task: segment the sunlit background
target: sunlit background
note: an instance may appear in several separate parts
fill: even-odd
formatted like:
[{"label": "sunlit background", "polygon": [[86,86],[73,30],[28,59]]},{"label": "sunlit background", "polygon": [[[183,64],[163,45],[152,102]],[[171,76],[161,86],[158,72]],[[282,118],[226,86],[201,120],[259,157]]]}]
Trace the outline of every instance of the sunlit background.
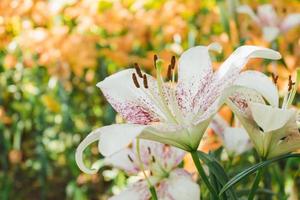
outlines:
[{"label": "sunlit background", "polygon": [[[124,68],[131,67],[136,61],[145,71],[153,72],[153,55],[158,54],[162,59],[169,60],[172,55],[179,56],[185,49],[197,45],[207,45],[213,42],[219,42],[223,47],[222,54],[212,54],[215,69],[237,47],[244,44],[249,44],[269,47],[279,51],[284,57],[278,62],[252,60],[246,68],[264,71],[268,76],[272,72],[279,75],[279,88],[283,90],[287,87],[288,76],[294,74],[296,67],[300,67],[300,25],[282,32],[274,39],[264,37],[263,26],[248,15],[236,12],[238,6],[248,4],[255,12],[261,4],[270,3],[274,6],[279,22],[291,13],[300,13],[300,2],[296,0],[256,0],[252,1],[224,0],[50,0],[0,0],[0,199],[23,199],[73,199],[77,200],[92,199],[106,199],[126,186],[127,178],[123,172],[104,166],[96,145],[85,152],[87,166],[95,162],[100,168],[98,175],[87,175],[79,171],[74,159],[75,150],[80,141],[94,128],[121,120],[107,103],[99,89],[94,85],[109,75]],[[273,188],[276,192],[285,190],[290,199],[298,200],[300,191],[299,160],[291,159],[274,167],[277,174],[273,181],[282,182],[281,186]],[[219,148],[222,144],[212,131],[208,131],[201,148],[206,151]],[[235,173],[243,167],[248,166],[256,159],[251,150],[242,157],[238,157],[233,161],[240,163],[238,168],[228,167],[229,173]],[[220,113],[230,121],[231,114],[228,108],[224,107]],[[190,171],[194,170],[189,164],[189,158],[185,158],[184,166]],[[299,94],[295,101],[300,107]]]}]

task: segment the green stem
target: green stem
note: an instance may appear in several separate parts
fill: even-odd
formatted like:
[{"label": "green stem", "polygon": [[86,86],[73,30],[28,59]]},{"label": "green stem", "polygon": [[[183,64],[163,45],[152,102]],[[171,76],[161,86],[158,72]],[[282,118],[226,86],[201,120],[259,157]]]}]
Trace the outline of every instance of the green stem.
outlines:
[{"label": "green stem", "polygon": [[152,186],[149,188],[152,196],[152,200],[158,200],[158,199],[155,188]]},{"label": "green stem", "polygon": [[140,167],[148,185],[150,192],[151,192],[152,200],[156,200],[158,199],[157,196],[155,188],[151,183],[148,177],[145,172],[145,169],[143,163],[141,159],[140,148],[140,140],[138,139],[136,139],[136,147],[138,158],[139,163]]},{"label": "green stem", "polygon": [[199,160],[199,158],[197,152],[198,151],[192,151],[190,152],[195,165],[199,173],[199,174],[203,180],[210,192],[213,196],[213,198],[214,200],[218,200],[219,198],[219,196],[218,196],[216,191],[212,186],[208,179],[208,177],[207,177],[203,168]]},{"label": "green stem", "polygon": [[263,174],[263,169],[261,169],[263,168],[259,169],[257,173],[253,184],[250,192],[248,198],[248,200],[253,200],[254,197],[259,184],[261,178]]}]

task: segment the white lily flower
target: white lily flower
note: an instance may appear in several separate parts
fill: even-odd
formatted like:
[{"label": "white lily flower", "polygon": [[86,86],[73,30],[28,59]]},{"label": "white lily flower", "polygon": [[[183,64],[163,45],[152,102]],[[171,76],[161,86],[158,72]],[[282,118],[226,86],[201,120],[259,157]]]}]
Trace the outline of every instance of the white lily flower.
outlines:
[{"label": "white lily flower", "polygon": [[[158,199],[169,200],[186,200],[184,199],[197,200],[200,198],[200,191],[199,187],[192,179],[190,174],[183,169],[177,168],[178,164],[182,162],[185,153],[184,151],[174,147],[156,142],[144,140],[140,140],[140,155],[144,170],[150,174],[148,178],[151,183],[155,188],[157,193]],[[138,157],[139,155],[135,148],[134,141],[133,145],[106,158],[105,163],[124,170],[129,174],[136,174],[142,170],[139,163],[140,161]],[[119,194],[109,199],[111,200],[147,200],[152,198],[146,180],[141,179],[141,180],[131,185]]]},{"label": "white lily flower", "polygon": [[157,141],[162,143],[169,144],[190,152],[197,150],[199,143],[213,116],[224,102],[227,93],[223,91],[230,86],[238,76],[241,70],[250,58],[257,58],[280,59],[281,55],[277,52],[268,48],[253,46],[242,46],[235,50],[233,54],[223,63],[219,70],[214,73],[209,54],[209,50],[220,50],[219,46],[215,44],[207,46],[199,46],[191,48],[183,53],[179,59],[178,74],[178,83],[175,82],[175,56],[169,66],[169,71],[172,76],[169,82],[165,83],[162,78],[161,73],[161,61],[155,59],[155,63],[157,71],[157,75],[156,79],[140,70],[137,65],[135,69],[126,69],[108,77],[97,84],[113,108],[128,122],[124,124],[116,124],[99,128],[88,135],[77,148],[76,159],[78,165],[85,173],[96,173],[96,170],[91,170],[85,167],[82,160],[82,154],[84,149],[93,142],[99,140],[99,150],[104,156],[108,156],[120,150],[128,145],[136,137]]},{"label": "white lily flower", "polygon": [[247,151],[252,148],[251,142],[249,137],[245,129],[238,125],[234,126],[236,127],[231,127],[228,123],[228,122],[224,120],[221,116],[217,114],[212,120],[210,126],[218,136],[222,139],[223,145],[228,155],[234,156],[239,155]]},{"label": "white lily flower", "polygon": [[256,15],[250,6],[246,5],[242,5],[237,8],[237,12],[242,13],[248,14],[258,25],[262,27],[263,35],[264,39],[269,42],[273,41],[275,39],[280,35],[297,26],[300,24],[300,13],[298,13],[290,14],[283,19],[281,20],[275,11],[272,5],[268,4],[264,4],[266,5],[262,5],[257,8],[257,13]]},{"label": "white lily flower", "polygon": [[228,104],[239,119],[243,126],[247,131],[257,151],[262,158],[266,159],[294,151],[300,148],[300,134],[297,125],[297,111],[293,108],[289,108],[289,106],[293,100],[296,88],[290,78],[289,90],[286,96],[282,107],[279,107],[279,98],[278,91],[275,84],[266,76],[261,73],[248,71],[241,75],[236,82],[236,84],[247,87],[238,89],[235,94],[229,97]]}]

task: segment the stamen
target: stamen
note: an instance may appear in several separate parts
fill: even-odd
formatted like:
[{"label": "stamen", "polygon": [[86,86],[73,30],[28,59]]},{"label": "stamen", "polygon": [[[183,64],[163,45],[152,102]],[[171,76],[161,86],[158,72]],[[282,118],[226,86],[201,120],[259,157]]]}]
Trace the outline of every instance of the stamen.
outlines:
[{"label": "stamen", "polygon": [[148,83],[146,74],[144,74],[143,79],[144,88],[148,89],[146,88],[148,88]]},{"label": "stamen", "polygon": [[175,56],[172,56],[171,61],[171,66],[173,70],[175,68],[176,60]]},{"label": "stamen", "polygon": [[275,85],[277,84],[278,79],[278,75],[275,75],[274,73],[270,74],[272,75],[272,78]]},{"label": "stamen", "polygon": [[147,147],[149,155],[150,153],[151,155],[151,148],[149,147]]},{"label": "stamen", "polygon": [[133,163],[134,162],[130,155],[129,154],[127,155],[129,160]]},{"label": "stamen", "polygon": [[171,63],[168,67],[168,68],[167,74],[168,80],[172,80],[172,68],[173,70]]},{"label": "stamen", "polygon": [[143,75],[139,66],[138,63],[134,63],[134,65],[136,72],[140,78],[143,78]]},{"label": "stamen", "polygon": [[154,58],[154,64],[155,68],[157,68],[156,65],[158,58],[158,57],[155,53]]},{"label": "stamen", "polygon": [[155,158],[156,157],[152,156],[152,162],[156,162]]},{"label": "stamen", "polygon": [[258,125],[259,130],[263,132],[264,132],[263,128],[262,128],[259,126]]},{"label": "stamen", "polygon": [[134,72],[132,75],[132,77],[133,81],[136,87],[139,88],[140,88],[140,85],[139,84],[136,76]]},{"label": "stamen", "polygon": [[288,87],[288,91],[292,91],[291,90],[293,86],[294,84],[295,86],[295,82],[292,81],[291,76],[290,74],[289,76],[289,80]]}]

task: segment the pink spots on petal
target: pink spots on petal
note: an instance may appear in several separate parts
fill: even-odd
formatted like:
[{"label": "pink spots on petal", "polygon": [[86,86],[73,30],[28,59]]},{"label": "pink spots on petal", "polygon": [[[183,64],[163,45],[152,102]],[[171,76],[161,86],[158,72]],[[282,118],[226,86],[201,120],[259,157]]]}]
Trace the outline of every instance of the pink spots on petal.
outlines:
[{"label": "pink spots on petal", "polygon": [[154,112],[155,108],[148,102],[144,99],[137,99],[136,102],[122,102],[121,100],[117,100],[113,98],[106,94],[105,95],[107,99],[116,111],[121,114],[121,115],[127,122],[145,125],[149,124],[152,122],[159,122],[160,120],[159,116]]},{"label": "pink spots on petal", "polygon": [[195,76],[191,76],[189,80],[181,80],[181,82],[179,82],[177,86],[176,97],[178,104],[178,105],[182,111],[183,115],[187,115],[195,111],[195,110],[197,99],[204,94],[210,84],[212,80],[213,75],[210,69],[203,73],[205,74],[203,76],[199,77]]},{"label": "pink spots on petal", "polygon": [[232,95],[229,98],[240,111],[241,112],[249,116],[250,116],[249,102],[265,103],[264,102],[264,100],[261,95],[257,93],[247,89],[243,89],[245,90],[237,91]]},{"label": "pink spots on petal", "polygon": [[124,118],[129,122],[134,123],[146,125],[152,122],[158,122],[159,120],[155,115],[155,114],[150,111],[144,107],[143,107],[139,105],[135,105],[132,103],[127,103],[119,107],[119,111]]}]

